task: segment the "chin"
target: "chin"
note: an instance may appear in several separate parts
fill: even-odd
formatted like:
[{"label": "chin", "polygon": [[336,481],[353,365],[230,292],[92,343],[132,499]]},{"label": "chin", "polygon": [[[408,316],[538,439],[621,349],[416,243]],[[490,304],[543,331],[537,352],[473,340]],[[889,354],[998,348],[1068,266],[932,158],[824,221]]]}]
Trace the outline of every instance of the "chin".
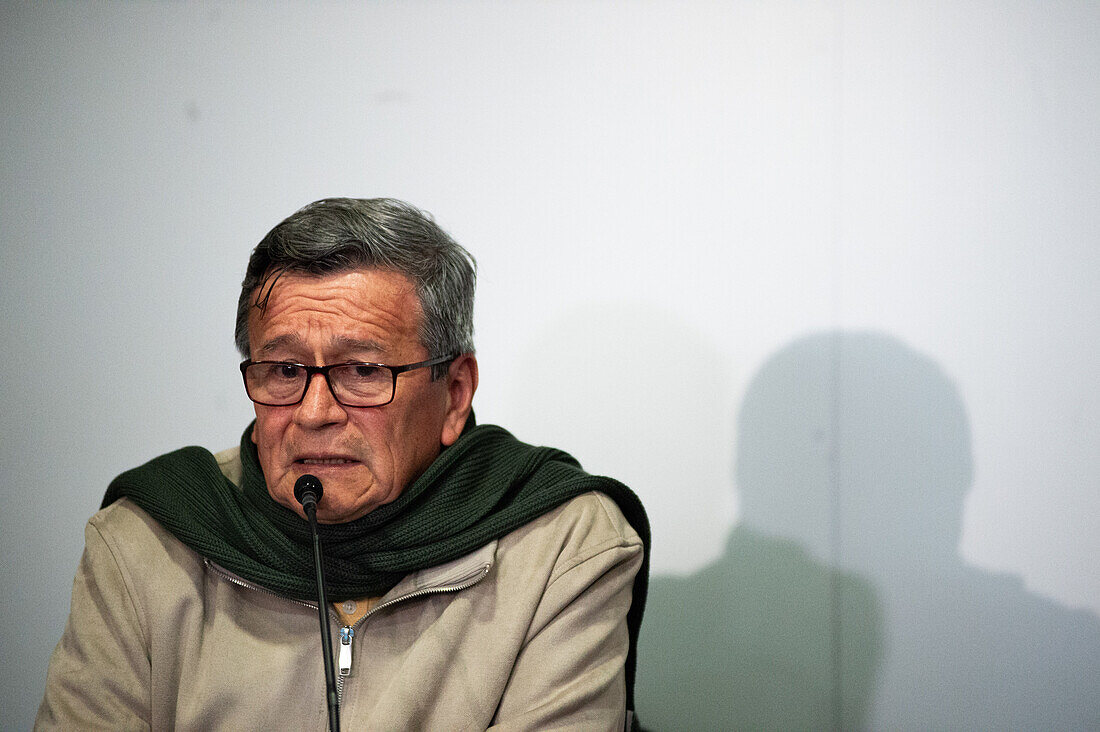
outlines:
[{"label": "chin", "polygon": [[319,523],[333,524],[349,522],[365,515],[374,509],[355,506],[347,507],[343,506],[322,508],[319,504],[317,516]]},{"label": "chin", "polygon": [[334,480],[331,490],[321,477],[324,495],[318,506],[318,520],[328,523],[339,523],[353,520],[366,514],[383,503],[388,502],[376,500],[371,494],[356,490],[344,491]]}]

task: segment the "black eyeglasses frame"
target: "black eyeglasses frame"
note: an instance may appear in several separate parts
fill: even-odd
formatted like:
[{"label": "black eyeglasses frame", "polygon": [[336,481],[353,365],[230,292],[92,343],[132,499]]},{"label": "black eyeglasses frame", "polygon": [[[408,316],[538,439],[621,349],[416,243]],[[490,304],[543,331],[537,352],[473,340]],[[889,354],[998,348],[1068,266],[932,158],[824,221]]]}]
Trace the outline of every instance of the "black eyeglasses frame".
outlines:
[{"label": "black eyeglasses frame", "polygon": [[[456,359],[462,354],[455,354],[404,365],[393,366],[379,363],[352,361],[330,364],[323,366],[313,366],[291,361],[254,361],[246,358],[239,366],[247,395],[252,402],[265,406],[293,406],[301,403],[307,393],[315,375],[321,373],[334,400],[342,406],[350,408],[371,408],[384,406],[392,402],[396,395],[397,378],[400,374],[419,369],[446,363]],[[365,406],[361,405],[349,405],[342,401],[336,393],[329,377],[329,371],[334,368],[346,366],[367,366],[386,369],[391,372],[392,383],[390,398],[385,402]],[[296,401],[285,403],[276,403],[263,402],[253,398],[249,391],[246,370],[253,365],[283,365],[294,366],[304,369],[307,376],[301,394]]]}]

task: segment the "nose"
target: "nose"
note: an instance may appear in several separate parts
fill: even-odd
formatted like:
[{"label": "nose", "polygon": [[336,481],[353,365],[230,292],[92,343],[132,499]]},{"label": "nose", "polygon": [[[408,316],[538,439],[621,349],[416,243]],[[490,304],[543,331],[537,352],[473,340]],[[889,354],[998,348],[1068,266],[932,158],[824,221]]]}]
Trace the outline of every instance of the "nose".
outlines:
[{"label": "nose", "polygon": [[303,427],[315,429],[346,421],[347,413],[342,405],[337,402],[330,388],[324,375],[318,373],[312,375],[305,394],[295,410],[295,421]]}]

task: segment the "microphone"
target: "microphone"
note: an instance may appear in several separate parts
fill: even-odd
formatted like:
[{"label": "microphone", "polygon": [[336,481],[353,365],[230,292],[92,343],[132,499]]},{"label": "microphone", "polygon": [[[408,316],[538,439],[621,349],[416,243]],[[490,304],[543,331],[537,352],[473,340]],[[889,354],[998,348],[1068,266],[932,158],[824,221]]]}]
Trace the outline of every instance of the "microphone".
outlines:
[{"label": "microphone", "polygon": [[323,488],[319,478],[306,473],[296,480],[293,491],[294,497],[302,506],[309,522],[312,537],[318,599],[318,608],[326,685],[326,692],[330,732],[339,732],[339,712],[328,610],[328,603],[324,585],[321,547],[316,518],[316,507],[323,494]]},{"label": "microphone", "polygon": [[298,478],[293,489],[293,494],[295,498],[303,507],[308,512],[309,508],[306,503],[310,503],[314,509],[321,499],[323,495],[323,487],[319,479],[310,474],[305,474]]}]

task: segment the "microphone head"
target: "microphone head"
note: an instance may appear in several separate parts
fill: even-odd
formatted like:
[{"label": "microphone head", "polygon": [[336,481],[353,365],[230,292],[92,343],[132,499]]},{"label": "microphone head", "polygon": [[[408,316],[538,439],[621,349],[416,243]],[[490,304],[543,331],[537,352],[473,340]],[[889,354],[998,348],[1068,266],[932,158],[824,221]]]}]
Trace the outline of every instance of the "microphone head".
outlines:
[{"label": "microphone head", "polygon": [[323,493],[323,488],[319,479],[311,474],[306,474],[301,476],[296,480],[293,491],[294,496],[297,501],[304,506],[308,502],[316,504],[321,500]]}]

